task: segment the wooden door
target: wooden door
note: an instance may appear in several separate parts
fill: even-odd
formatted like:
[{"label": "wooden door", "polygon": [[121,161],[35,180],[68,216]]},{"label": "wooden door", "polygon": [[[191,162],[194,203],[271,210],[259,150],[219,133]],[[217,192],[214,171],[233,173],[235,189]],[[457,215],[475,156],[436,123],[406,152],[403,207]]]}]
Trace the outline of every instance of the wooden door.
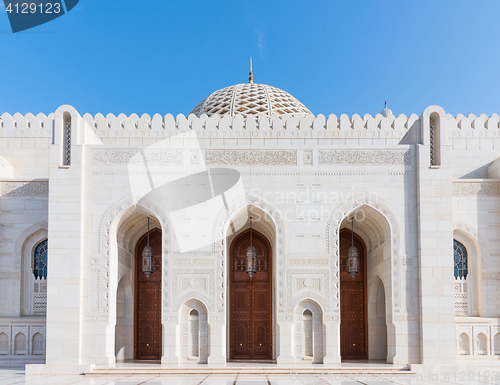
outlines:
[{"label": "wooden door", "polygon": [[248,230],[238,236],[232,243],[230,249],[230,283],[229,287],[230,305],[230,351],[229,358],[233,360],[272,360],[272,293],[271,288],[272,256],[270,244],[264,236],[255,230],[252,230],[252,245],[256,248],[258,269],[252,280],[246,272],[246,250],[250,244],[250,231]]},{"label": "wooden door", "polygon": [[340,333],[341,353],[341,358],[346,359],[367,359],[367,331],[366,316],[367,312],[366,293],[366,250],[362,241],[355,233],[354,238],[354,245],[358,250],[360,258],[359,269],[360,270],[353,280],[347,272],[347,254],[348,250],[351,246],[351,231],[345,229],[340,232],[340,253],[341,271],[340,275],[341,301],[340,305],[341,317]]},{"label": "wooden door", "polygon": [[135,359],[142,360],[161,360],[162,350],[161,298],[161,265],[162,243],[162,235],[160,230],[155,229],[150,232],[150,245],[153,249],[155,261],[155,269],[153,274],[148,279],[142,271],[142,252],[147,243],[147,234],[140,239],[137,245],[136,252],[136,300],[135,307],[136,311],[135,318],[135,339],[134,343],[135,355]]}]

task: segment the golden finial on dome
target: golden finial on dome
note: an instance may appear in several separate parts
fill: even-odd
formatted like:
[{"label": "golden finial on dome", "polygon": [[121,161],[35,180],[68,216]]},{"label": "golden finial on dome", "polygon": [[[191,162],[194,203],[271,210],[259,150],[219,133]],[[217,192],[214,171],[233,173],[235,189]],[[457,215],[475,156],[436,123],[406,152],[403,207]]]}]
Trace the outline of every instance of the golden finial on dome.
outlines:
[{"label": "golden finial on dome", "polygon": [[252,64],[252,59],[250,56],[250,66],[249,79],[249,83],[253,83],[253,79]]}]

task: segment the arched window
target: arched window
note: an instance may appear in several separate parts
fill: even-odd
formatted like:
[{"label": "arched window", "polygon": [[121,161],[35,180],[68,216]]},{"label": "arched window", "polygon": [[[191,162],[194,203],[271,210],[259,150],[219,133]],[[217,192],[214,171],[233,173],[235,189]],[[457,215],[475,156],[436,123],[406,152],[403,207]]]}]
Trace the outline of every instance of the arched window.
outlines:
[{"label": "arched window", "polygon": [[465,333],[461,333],[459,337],[459,354],[462,355],[469,355],[469,336]]},{"label": "arched window", "polygon": [[458,241],[454,239],[454,277],[457,279],[466,279],[468,272],[468,264],[467,251],[464,245]]},{"label": "arched window", "polygon": [[435,112],[431,114],[430,119],[429,146],[430,144],[430,165],[435,167],[441,165],[440,158],[440,116]]},{"label": "arched window", "polygon": [[313,349],[313,317],[312,312],[307,308],[303,313],[304,335],[304,356],[312,358],[314,354]]},{"label": "arched window", "polygon": [[71,166],[71,128],[72,130],[71,121],[71,117],[69,113],[65,113],[63,123],[63,166]]},{"label": "arched window", "polygon": [[34,263],[33,272],[35,279],[40,278],[47,278],[47,254],[48,240],[46,239],[38,244],[35,249],[34,254]]},{"label": "arched window", "polygon": [[195,309],[191,310],[189,318],[190,318],[190,357],[199,357],[199,312]]}]

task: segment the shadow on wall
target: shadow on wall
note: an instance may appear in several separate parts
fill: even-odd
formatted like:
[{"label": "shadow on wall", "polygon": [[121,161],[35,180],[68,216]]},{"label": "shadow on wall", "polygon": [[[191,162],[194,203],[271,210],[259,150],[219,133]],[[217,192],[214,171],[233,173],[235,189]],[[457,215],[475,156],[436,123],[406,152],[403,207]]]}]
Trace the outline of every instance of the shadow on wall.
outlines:
[{"label": "shadow on wall", "polygon": [[489,174],[488,170],[489,166],[494,162],[490,162],[460,177],[459,179],[487,179]]}]

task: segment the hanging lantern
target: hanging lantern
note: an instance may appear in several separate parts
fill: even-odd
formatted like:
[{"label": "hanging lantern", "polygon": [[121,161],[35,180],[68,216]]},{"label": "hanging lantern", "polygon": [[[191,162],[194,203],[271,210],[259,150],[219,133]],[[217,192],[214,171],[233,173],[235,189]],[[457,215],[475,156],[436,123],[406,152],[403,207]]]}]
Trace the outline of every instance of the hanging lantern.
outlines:
[{"label": "hanging lantern", "polygon": [[250,216],[250,246],[247,248],[246,253],[246,272],[250,277],[252,280],[254,275],[257,271],[257,255],[256,250],[252,245],[252,219]]},{"label": "hanging lantern", "polygon": [[142,271],[146,276],[148,280],[150,276],[154,271],[154,253],[152,247],[149,246],[149,216],[148,218],[148,225],[147,242],[147,246],[143,249],[142,256]]},{"label": "hanging lantern", "polygon": [[347,272],[349,273],[353,280],[358,272],[359,272],[359,254],[357,248],[354,246],[353,241],[353,233],[354,217],[350,220],[352,220],[352,244],[348,251],[347,256]]}]

